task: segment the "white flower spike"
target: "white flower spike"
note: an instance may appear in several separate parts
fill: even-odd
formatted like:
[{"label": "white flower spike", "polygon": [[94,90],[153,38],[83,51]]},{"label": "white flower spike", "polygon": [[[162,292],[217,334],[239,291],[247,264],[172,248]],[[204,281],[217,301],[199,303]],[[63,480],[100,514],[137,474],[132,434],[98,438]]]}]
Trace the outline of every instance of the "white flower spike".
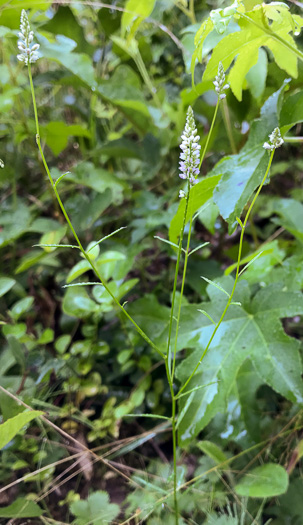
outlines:
[{"label": "white flower spike", "polygon": [[[189,106],[187,113],[185,128],[181,137],[182,141],[180,147],[182,151],[180,155],[179,178],[189,180],[190,184],[193,185],[197,183],[196,177],[200,172],[199,168],[200,160],[200,152],[201,146],[197,143],[201,138],[197,135],[197,131],[192,108]],[[184,195],[179,194],[180,198]]]},{"label": "white flower spike", "polygon": [[227,95],[223,92],[228,89],[230,88],[229,84],[225,84],[225,74],[223,66],[221,62],[219,62],[218,69],[218,73],[215,78],[215,80],[213,83],[215,87],[215,90],[219,96],[220,100],[224,99]]},{"label": "white flower spike", "polygon": [[270,142],[271,143],[266,142],[262,145],[264,149],[272,151],[282,146],[284,142],[281,135],[280,130],[277,126],[269,136]]},{"label": "white flower spike", "polygon": [[31,44],[34,38],[34,34],[31,30],[27,14],[24,8],[21,13],[19,38],[21,39],[18,42],[18,49],[20,50],[20,54],[16,55],[18,60],[25,63],[25,65],[36,62],[39,58],[38,50],[40,46],[37,44]]}]

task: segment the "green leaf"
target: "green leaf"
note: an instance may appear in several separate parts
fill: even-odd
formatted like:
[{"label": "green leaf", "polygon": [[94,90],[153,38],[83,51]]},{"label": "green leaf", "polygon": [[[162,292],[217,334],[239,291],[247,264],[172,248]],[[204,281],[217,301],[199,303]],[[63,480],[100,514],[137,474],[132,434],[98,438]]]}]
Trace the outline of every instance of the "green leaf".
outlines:
[{"label": "green leaf", "polygon": [[109,503],[109,497],[107,493],[103,491],[96,491],[85,500],[77,501],[73,502],[70,506],[71,511],[76,518],[73,522],[74,525],[87,525],[88,522],[91,525],[107,525],[113,522],[120,512],[120,509],[118,505]]},{"label": "green leaf", "polygon": [[263,148],[264,142],[268,140],[268,136],[278,124],[279,109],[284,91],[289,81],[286,81],[280,89],[267,99],[261,110],[261,114],[260,119],[255,120],[252,124],[249,139],[239,154],[226,157],[221,160],[209,174],[212,175],[223,174],[214,192],[214,201],[217,205],[223,218],[229,223],[229,231],[231,234],[235,227],[237,218],[241,216],[242,211],[252,194],[261,182],[267,167],[268,161],[268,154]]},{"label": "green leaf", "polygon": [[126,33],[130,33],[130,36],[133,37],[139,26],[145,18],[150,16],[154,8],[155,0],[127,0],[124,6],[125,10],[122,15],[121,24],[121,32],[124,37]]},{"label": "green leaf", "polygon": [[89,296],[86,291],[85,287],[76,287],[68,288],[63,300],[63,304],[62,306],[64,313],[70,316],[74,317],[83,318],[88,317],[92,313],[98,311],[98,306]]},{"label": "green leaf", "polygon": [[127,186],[117,178],[114,174],[107,171],[101,168],[96,168],[92,163],[88,162],[83,162],[78,164],[73,173],[67,174],[65,180],[91,188],[95,191],[100,193],[104,193],[107,189],[111,189],[115,195],[115,199],[118,200],[121,198],[122,191]]},{"label": "green leaf", "polygon": [[[46,233],[42,236],[40,240],[40,244],[49,245],[58,245],[62,239],[65,235],[67,230],[67,226],[62,226],[53,231],[50,231]],[[46,246],[45,245],[44,250],[46,253],[50,253],[54,251],[56,248],[56,246]]]},{"label": "green leaf", "polygon": [[288,34],[293,30],[293,26],[289,19],[283,17],[281,21],[274,20],[271,25],[269,33],[264,17],[261,5],[259,8],[247,13],[244,18],[240,17],[238,21],[241,30],[230,34],[223,38],[215,48],[204,73],[203,80],[209,80],[214,78],[217,74],[219,62],[222,62],[224,69],[227,70],[233,61],[228,78],[231,89],[238,100],[242,101],[242,91],[245,78],[252,66],[258,63],[259,49],[263,46],[268,47],[272,52],[277,65],[291,76],[296,78],[298,73],[297,66],[297,55],[289,49],[281,42],[272,36],[271,32],[273,32],[279,37],[287,41],[287,43],[296,48],[295,40]]},{"label": "green leaf", "polygon": [[80,79],[86,84],[96,89],[96,83],[95,74],[91,58],[87,55],[83,53],[75,53],[71,52],[76,46],[76,42],[63,35],[56,35],[55,42],[51,42],[44,36],[36,32],[35,36],[39,42],[41,52],[44,57],[55,61],[61,64]]},{"label": "green leaf", "polygon": [[[241,302],[242,306],[232,305],[229,309],[215,336],[202,364],[189,384],[187,388],[189,390],[199,385],[218,381],[194,393],[193,399],[180,425],[180,443],[186,443],[200,432],[217,413],[225,410],[228,396],[235,382],[239,370],[245,359],[250,359],[256,371],[263,381],[292,402],[302,403],[303,399],[303,386],[301,376],[302,367],[298,351],[299,342],[285,334],[280,322],[280,318],[303,314],[303,297],[300,293],[281,291],[281,285],[271,285],[262,289],[250,300],[249,286],[245,281],[241,281],[236,288],[234,299]],[[183,384],[199,360],[214,330],[212,322],[197,312],[197,308],[205,309],[214,320],[218,322],[227,301],[220,291],[210,285],[206,289],[212,301],[200,304],[184,305],[182,311],[182,321],[179,332],[178,349],[193,348],[192,353],[177,367],[176,376]],[[230,292],[233,284],[231,277],[225,277],[219,283]],[[185,404],[181,400],[180,409]]]},{"label": "green leaf", "polygon": [[16,519],[21,518],[33,518],[40,517],[44,512],[35,501],[26,500],[26,498],[20,497],[14,501],[11,505],[4,507],[0,507],[0,518],[12,518]]},{"label": "green leaf", "polygon": [[30,296],[22,299],[16,302],[10,310],[9,313],[12,318],[16,321],[20,318],[19,317],[30,309],[34,301],[34,297]]},{"label": "green leaf", "polygon": [[[214,189],[218,183],[221,177],[221,173],[210,177],[208,177],[197,184],[191,189],[186,220],[186,224],[190,219],[190,217],[194,215],[212,196]],[[171,222],[169,230],[169,238],[170,242],[177,243],[180,232],[182,227],[185,208],[185,199],[182,199],[179,205],[178,210]]]},{"label": "green leaf", "polygon": [[22,428],[35,418],[43,414],[43,412],[39,411],[29,411],[27,412],[23,412],[14,417],[9,419],[0,425],[0,449],[7,445],[19,432]]},{"label": "green leaf", "polygon": [[274,211],[280,216],[280,220],[275,218],[272,220],[282,226],[302,243],[303,243],[303,204],[300,202],[293,199],[278,199],[274,205]]},{"label": "green leaf", "polygon": [[292,127],[296,124],[303,121],[303,95],[302,90],[296,93],[289,96],[286,100],[282,106],[281,110],[280,119],[280,127],[282,135],[284,134]]},{"label": "green leaf", "polygon": [[245,475],[235,487],[235,492],[240,496],[260,498],[269,498],[283,494],[288,490],[288,475],[285,469],[280,465],[272,463],[269,463],[264,465],[257,467]]},{"label": "green leaf", "polygon": [[205,441],[199,441],[197,444],[198,448],[217,463],[218,464],[223,463],[227,461],[227,458],[223,451],[216,444],[209,441],[203,440]]},{"label": "green leaf", "polygon": [[6,277],[0,277],[0,297],[1,297],[7,293],[14,285],[16,282],[14,279]]},{"label": "green leaf", "polygon": [[260,47],[259,51],[257,63],[253,66],[250,69],[246,76],[247,83],[252,94],[254,98],[258,98],[262,96],[266,85],[267,71],[268,60],[267,59],[267,55],[264,49]]},{"label": "green leaf", "polygon": [[53,152],[56,157],[67,147],[69,137],[83,137],[90,138],[91,134],[85,127],[79,124],[68,125],[61,121],[52,121],[45,125],[40,127],[41,131],[42,138],[44,138],[46,142],[49,147]]}]

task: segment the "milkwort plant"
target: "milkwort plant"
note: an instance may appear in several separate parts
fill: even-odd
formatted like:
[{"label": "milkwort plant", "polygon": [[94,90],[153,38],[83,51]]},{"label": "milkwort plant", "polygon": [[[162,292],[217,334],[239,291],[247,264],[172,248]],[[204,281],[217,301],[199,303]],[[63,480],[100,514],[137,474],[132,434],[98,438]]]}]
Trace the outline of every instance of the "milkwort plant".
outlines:
[{"label": "milkwort plant", "polygon": [[[27,12],[23,10],[21,16],[21,21],[18,46],[20,53],[17,58],[27,66],[32,98],[36,127],[36,140],[43,164],[53,191],[64,216],[77,244],[72,247],[77,247],[89,263],[99,282],[111,297],[119,310],[125,315],[145,341],[154,349],[165,362],[166,372],[171,395],[172,411],[170,420],[172,427],[173,453],[173,491],[175,524],[178,525],[179,521],[177,471],[177,436],[179,419],[180,415],[177,411],[177,402],[183,397],[188,396],[185,408],[190,404],[192,394],[203,385],[191,389],[190,383],[201,365],[222,322],[230,306],[239,304],[232,301],[240,275],[245,271],[247,265],[240,270],[242,255],[243,240],[246,226],[257,198],[267,180],[275,152],[283,143],[279,128],[275,128],[269,136],[269,142],[264,143],[264,148],[269,151],[269,161],[262,180],[248,208],[243,221],[237,216],[237,221],[240,228],[240,237],[235,277],[233,287],[218,322],[214,324],[213,332],[200,357],[194,366],[192,371],[181,387],[177,388],[175,384],[175,375],[178,335],[182,310],[182,300],[186,278],[188,259],[191,253],[190,245],[193,223],[195,218],[192,208],[193,194],[197,185],[201,166],[204,159],[214,127],[220,102],[226,97],[225,93],[229,86],[226,82],[224,68],[220,61],[214,85],[218,98],[211,125],[202,154],[199,137],[192,108],[188,107],[184,131],[181,137],[179,171],[179,177],[185,181],[185,188],[180,190],[179,195],[181,201],[185,202],[182,227],[179,236],[179,243],[177,247],[177,254],[168,331],[166,352],[159,348],[140,327],[115,296],[96,266],[89,252],[85,250],[71,222],[68,214],[58,192],[58,184],[61,178],[54,181],[52,177],[41,145],[38,113],[31,69],[33,63],[39,59],[39,45],[33,43],[34,35],[30,28]],[[182,253],[185,253],[184,258],[180,294],[176,305],[178,281]],[[189,226],[187,237],[186,247],[182,248],[186,225],[189,221]],[[216,283],[206,280],[211,284],[220,288]],[[206,312],[201,310],[201,314],[209,316]],[[100,243],[102,239],[93,245],[93,247]],[[77,283],[82,286],[88,283]]]}]

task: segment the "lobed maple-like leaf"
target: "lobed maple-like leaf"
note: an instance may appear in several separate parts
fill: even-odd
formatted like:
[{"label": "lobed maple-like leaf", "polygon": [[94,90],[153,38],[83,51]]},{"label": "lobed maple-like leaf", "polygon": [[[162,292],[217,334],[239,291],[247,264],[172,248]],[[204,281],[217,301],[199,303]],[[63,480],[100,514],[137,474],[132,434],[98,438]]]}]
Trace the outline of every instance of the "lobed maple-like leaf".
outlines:
[{"label": "lobed maple-like leaf", "polygon": [[[245,84],[245,78],[251,68],[257,63],[259,55],[259,49],[264,46],[271,51],[274,59],[279,67],[287,72],[291,76],[296,78],[298,74],[297,64],[298,58],[297,47],[291,32],[297,34],[303,24],[303,18],[297,15],[292,15],[286,4],[274,2],[270,4],[256,6],[254,10],[246,13],[235,11],[239,30],[225,36],[216,46],[204,72],[203,80],[207,81],[214,78],[217,73],[220,61],[226,71],[231,65],[228,81],[233,92],[238,100],[242,100],[242,91]],[[205,39],[216,27],[212,14],[202,25],[196,35],[195,41],[196,49],[193,55],[191,70],[193,76],[196,60],[202,61],[202,50]],[[222,11],[221,20],[230,20],[230,16],[226,19]]]},{"label": "lobed maple-like leaf", "polygon": [[[180,400],[179,442],[183,444],[195,437],[211,420],[219,412],[225,412],[227,399],[236,379],[240,367],[246,360],[250,360],[262,381],[291,401],[299,403],[303,403],[303,385],[301,377],[302,369],[299,352],[300,342],[285,334],[280,319],[303,313],[303,294],[295,292],[284,292],[279,284],[270,285],[259,291],[251,300],[248,282],[242,281],[237,287],[234,299],[240,302],[242,306],[234,305],[230,307],[212,342],[208,352],[194,377],[187,387],[188,391],[204,384],[208,386],[195,391]],[[215,328],[209,319],[196,310],[203,308],[217,323],[223,310],[226,299],[220,291],[210,285],[207,289],[211,302],[196,305],[192,304],[184,306],[182,312],[182,322],[179,333],[178,349],[193,348],[192,353],[178,366],[176,375],[180,382],[184,383],[197,363]],[[229,277],[221,279],[220,284],[230,292],[233,280]]]}]

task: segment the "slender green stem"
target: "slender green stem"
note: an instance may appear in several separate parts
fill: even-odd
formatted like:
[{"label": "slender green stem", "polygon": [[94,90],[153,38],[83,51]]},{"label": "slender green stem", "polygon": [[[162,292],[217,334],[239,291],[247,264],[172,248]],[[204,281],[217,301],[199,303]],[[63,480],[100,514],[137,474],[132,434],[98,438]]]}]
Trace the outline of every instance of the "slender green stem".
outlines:
[{"label": "slender green stem", "polygon": [[191,14],[191,19],[193,24],[197,23],[196,17],[195,15],[194,4],[194,0],[190,0],[189,5],[189,10]]},{"label": "slender green stem", "polygon": [[[184,265],[180,296],[176,327],[175,344],[173,358],[173,365],[171,377],[173,382],[174,378],[175,364],[176,359],[177,345],[178,335],[180,323],[182,303],[182,299],[184,290],[187,268],[191,235],[193,221],[193,217],[190,211],[190,221],[185,258]],[[209,143],[214,127],[215,122],[217,115],[220,100],[218,99],[215,109],[211,125],[201,157],[199,167],[200,169],[203,162]],[[183,229],[184,232],[185,223]],[[185,213],[184,220],[186,217]]]},{"label": "slender green stem", "polygon": [[283,38],[279,35],[273,32],[269,27],[267,28],[261,25],[257,22],[250,18],[250,17],[243,13],[236,13],[242,18],[254,25],[267,34],[272,38],[280,43],[289,50],[293,52],[302,62],[303,60],[303,53],[298,49],[294,47],[290,44]]},{"label": "slender green stem", "polygon": [[228,106],[226,102],[226,98],[225,100],[224,98],[223,103],[222,111],[225,125],[227,134],[230,144],[231,149],[233,154],[236,154],[237,152],[235,143],[232,130],[231,121]]},{"label": "slender green stem", "polygon": [[29,62],[28,67],[28,71],[31,90],[36,126],[36,140],[45,170],[62,212],[70,229],[72,232],[81,252],[90,265],[95,274],[116,305],[130,321],[135,327],[138,332],[142,337],[163,359],[167,356],[156,346],[137,324],[120,303],[111,291],[108,285],[101,275],[98,269],[85,251],[75,230],[67,213],[53,180],[41,146],[38,115],[35,94],[31,71],[31,66]]},{"label": "slender green stem", "polygon": [[190,184],[188,180],[188,189],[186,199],[182,228],[180,234],[176,265],[172,297],[171,310],[170,315],[168,337],[167,350],[166,354],[167,356],[169,375],[173,382],[173,376],[171,373],[171,358],[172,354],[171,349],[171,342],[172,328],[174,313],[175,299],[177,286],[177,282],[180,262],[182,250],[182,246],[187,214],[189,201],[190,197]]},{"label": "slender green stem", "polygon": [[156,93],[156,88],[155,88],[149,75],[143,60],[140,52],[139,49],[132,55],[140,72],[142,77],[152,96],[156,105],[160,108],[161,108],[161,104],[158,97]]},{"label": "slender green stem", "polygon": [[238,258],[237,263],[236,274],[234,284],[230,296],[222,314],[213,332],[201,357],[198,362],[193,371],[182,387],[180,389],[177,395],[178,397],[182,393],[189,383],[194,376],[197,370],[201,364],[221,324],[232,301],[233,297],[239,277],[240,269],[240,265],[242,253],[243,239],[246,225],[250,215],[251,211],[262,188],[265,182],[269,172],[272,162],[275,150],[274,149],[271,153],[268,165],[265,174],[259,187],[252,201],[246,214],[245,219],[241,228],[241,233],[239,245]]},{"label": "slender green stem", "polygon": [[218,98],[214,113],[211,125],[204,148],[201,158],[199,166],[200,169],[202,164],[202,163],[205,157],[206,152],[209,144],[210,138],[212,134],[215,122],[217,115],[218,110],[220,101],[220,99]]}]

